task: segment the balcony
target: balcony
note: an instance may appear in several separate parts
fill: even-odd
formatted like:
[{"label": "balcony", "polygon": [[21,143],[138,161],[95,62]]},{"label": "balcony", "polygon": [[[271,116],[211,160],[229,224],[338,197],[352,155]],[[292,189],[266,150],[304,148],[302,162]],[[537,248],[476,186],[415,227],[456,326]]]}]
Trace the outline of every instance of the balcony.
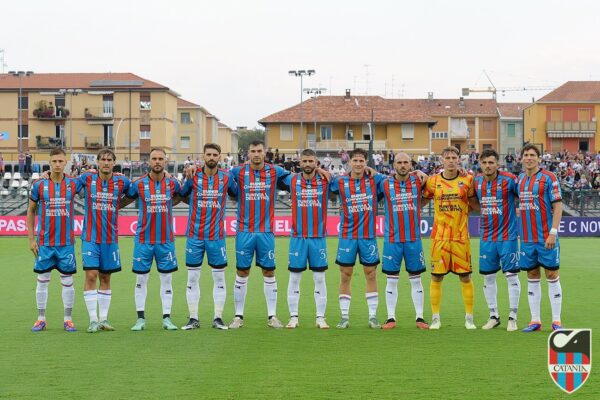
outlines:
[{"label": "balcony", "polygon": [[[319,141],[308,141],[308,147],[316,150],[325,151],[334,151],[336,152],[343,149],[347,150],[351,150],[357,147],[368,149],[369,145],[369,140],[323,140]],[[387,150],[387,140],[373,140],[373,150]]]},{"label": "balcony", "polygon": [[546,130],[548,137],[555,138],[589,138],[594,137],[597,127],[596,122],[590,121],[548,121],[546,124]]},{"label": "balcony", "polygon": [[89,124],[111,124],[114,117],[113,110],[112,106],[106,106],[102,107],[95,107],[85,108],[84,113],[86,119]]},{"label": "balcony", "polygon": [[85,139],[84,144],[86,149],[91,150],[97,150],[103,147],[101,138],[100,137],[96,137],[86,136]]},{"label": "balcony", "polygon": [[36,108],[32,112],[34,117],[35,117],[39,120],[50,120],[54,121],[59,120],[64,120],[68,117],[70,113],[68,109],[64,107],[60,106],[54,107],[52,103],[47,103],[44,99],[35,104]]},{"label": "balcony", "polygon": [[36,136],[36,147],[39,149],[50,149],[59,148],[64,146],[61,139],[57,138],[49,137],[42,137],[41,135],[37,135],[39,136]]}]

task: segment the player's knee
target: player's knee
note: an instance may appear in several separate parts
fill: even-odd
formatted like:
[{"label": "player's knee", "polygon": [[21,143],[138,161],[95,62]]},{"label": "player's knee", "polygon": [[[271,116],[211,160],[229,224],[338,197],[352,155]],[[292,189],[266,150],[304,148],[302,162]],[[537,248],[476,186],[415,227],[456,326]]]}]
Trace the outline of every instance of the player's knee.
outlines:
[{"label": "player's knee", "polygon": [[99,273],[99,277],[101,285],[103,286],[108,285],[108,286],[110,285],[111,275],[112,274]]},{"label": "player's knee", "polygon": [[559,276],[559,271],[557,270],[545,270],[545,275],[547,280],[554,280],[558,278]]},{"label": "player's knee", "polygon": [[471,274],[460,274],[459,277],[460,281],[464,283],[469,283],[471,280]]},{"label": "player's knee", "polygon": [[98,271],[96,270],[86,270],[85,277],[86,281],[88,284],[91,283],[95,284],[98,278]]},{"label": "player's knee", "polygon": [[528,279],[540,279],[541,276],[539,267],[537,267],[527,272]]},{"label": "player's knee", "polygon": [[73,286],[73,279],[72,275],[62,275],[61,273],[60,277],[61,285],[65,287],[69,287]]},{"label": "player's knee", "polygon": [[244,278],[248,277],[250,273],[250,269],[244,270],[240,270],[238,269],[236,273],[237,273],[237,276]]},{"label": "player's knee", "polygon": [[262,269],[262,273],[264,277],[266,277],[271,278],[275,276],[275,271],[273,270],[268,270]]}]

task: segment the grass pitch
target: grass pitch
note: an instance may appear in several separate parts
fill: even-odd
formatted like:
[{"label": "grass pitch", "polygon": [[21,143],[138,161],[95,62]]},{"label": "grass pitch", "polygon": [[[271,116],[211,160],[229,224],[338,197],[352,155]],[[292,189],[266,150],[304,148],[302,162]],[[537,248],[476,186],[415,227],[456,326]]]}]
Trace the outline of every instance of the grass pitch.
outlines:
[{"label": "grass pitch", "polygon": [[[152,270],[146,310],[147,330],[136,333],[128,331],[136,318],[133,295],[135,276],[129,271],[134,240],[124,236],[120,241],[124,271],[113,276],[113,297],[109,318],[118,330],[114,332],[84,333],[89,321],[82,296],[83,280],[79,239],[76,244],[79,271],[75,276],[76,294],[74,321],[80,331],[74,334],[62,331],[62,305],[58,275],[53,271],[48,307],[48,331],[35,334],[29,331],[35,319],[35,276],[32,272],[33,259],[26,238],[0,238],[2,265],[0,331],[0,398],[14,399],[45,398],[95,399],[212,398],[284,398],[289,399],[346,398],[419,398],[462,399],[501,398],[550,399],[567,397],[553,383],[547,371],[547,341],[551,319],[546,283],[542,285],[542,314],[544,332],[531,334],[505,332],[508,306],[506,280],[499,275],[498,295],[503,325],[492,331],[465,331],[464,312],[457,277],[448,275],[444,282],[441,314],[443,326],[440,331],[420,331],[414,327],[414,313],[405,271],[401,274],[397,315],[398,328],[388,331],[368,330],[363,271],[357,267],[353,281],[350,330],[340,331],[333,328],[339,317],[338,300],[339,273],[334,261],[337,239],[328,239],[330,268],[327,274],[329,298],[327,316],[332,329],[323,332],[313,327],[315,311],[310,273],[305,273],[301,284],[300,327],[295,330],[275,330],[266,328],[266,309],[260,271],[254,267],[250,276],[244,329],[221,331],[209,328],[212,317],[212,279],[208,266],[202,270],[200,310],[201,330],[168,332],[162,330],[158,274]],[[566,327],[593,328],[597,345],[600,325],[598,317],[600,270],[599,239],[562,239],[561,281],[564,295],[563,322]],[[177,238],[180,269],[174,276],[174,300],[172,318],[180,327],[188,320],[185,293],[184,238]],[[277,238],[276,246],[279,295],[278,316],[287,323],[287,238]],[[227,300],[224,318],[228,323],[233,316],[232,286],[234,271],[233,239],[228,239]],[[488,316],[480,274],[473,274],[475,285],[475,322],[480,328]],[[588,382],[569,398],[600,398],[600,382],[593,367]],[[518,325],[523,328],[529,320],[525,274],[521,274],[522,291]],[[379,320],[385,320],[385,278],[379,273]],[[423,279],[426,294],[425,317],[430,321],[429,292],[429,275],[425,272]],[[472,241],[474,267],[477,271],[478,242]],[[425,253],[430,241],[425,240]]]}]

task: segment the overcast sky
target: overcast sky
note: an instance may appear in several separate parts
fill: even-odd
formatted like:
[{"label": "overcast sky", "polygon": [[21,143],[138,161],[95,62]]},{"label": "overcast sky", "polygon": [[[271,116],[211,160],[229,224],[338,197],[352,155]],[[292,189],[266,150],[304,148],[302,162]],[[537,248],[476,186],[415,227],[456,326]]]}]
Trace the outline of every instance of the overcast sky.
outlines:
[{"label": "overcast sky", "polygon": [[[347,87],[355,93],[390,97],[423,98],[432,90],[437,98],[458,98],[462,87],[490,86],[482,71],[486,70],[497,87],[530,86],[556,87],[568,80],[600,80],[600,2],[577,0],[564,1],[510,0],[492,2],[459,0],[455,1],[313,0],[160,1],[156,0],[49,1],[28,0],[3,3],[0,24],[0,48],[5,50],[5,72],[11,69],[26,69],[39,72],[131,72],[169,87],[190,101],[201,104],[230,126],[255,126],[258,119],[298,103],[300,99],[300,81],[287,75],[289,69],[315,69],[317,74],[304,80],[304,87],[324,87],[332,95],[342,95]],[[499,97],[499,101],[525,101],[543,96],[548,91],[517,91]]]}]

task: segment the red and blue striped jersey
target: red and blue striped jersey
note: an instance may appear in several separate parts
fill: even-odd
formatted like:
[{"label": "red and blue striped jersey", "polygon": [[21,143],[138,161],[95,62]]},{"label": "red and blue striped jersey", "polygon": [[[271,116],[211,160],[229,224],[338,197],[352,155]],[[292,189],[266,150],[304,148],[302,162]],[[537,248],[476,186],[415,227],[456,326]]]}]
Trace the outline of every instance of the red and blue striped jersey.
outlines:
[{"label": "red and blue striped jersey", "polygon": [[328,201],[329,183],[318,174],[310,179],[303,178],[302,173],[293,175],[289,175],[283,181],[289,188],[291,196],[292,210],[292,228],[291,233],[292,237],[313,238],[326,237],[327,211]]},{"label": "red and blue striped jersey", "polygon": [[224,216],[225,217],[227,194],[234,197],[237,197],[237,186],[234,180],[228,171],[218,170],[214,176],[206,175],[200,168],[197,173],[190,179],[186,180],[183,185],[180,193],[182,197],[190,196],[189,201],[188,226],[185,234],[190,238],[201,240],[212,240],[223,239],[225,236]]},{"label": "red and blue striped jersey", "polygon": [[348,175],[336,177],[332,180],[331,189],[332,193],[339,193],[342,210],[340,221],[340,230],[339,237],[345,239],[355,239],[376,238],[376,232],[375,226],[377,213],[377,187],[379,183],[386,175],[378,174],[371,176],[366,174],[360,179],[355,179]]},{"label": "red and blue striped jersey", "polygon": [[406,181],[401,181],[393,176],[387,177],[381,181],[378,188],[380,193],[384,195],[385,214],[384,225],[384,239],[389,242],[410,242],[420,240],[421,194],[423,183],[417,176],[410,174]]},{"label": "red and blue striped jersey", "polygon": [[39,246],[66,246],[74,244],[74,198],[82,187],[81,183],[78,179],[65,176],[60,182],[56,183],[50,179],[39,179],[33,183],[30,195],[30,200],[38,203],[37,215],[38,219],[37,236]]},{"label": "red and blue striped jersey", "polygon": [[118,205],[120,197],[129,190],[130,184],[130,180],[126,177],[122,175],[112,175],[108,180],[102,180],[98,173],[84,173],[79,178],[83,186],[84,194],[84,217],[82,233],[82,240],[95,243],[102,243],[107,244],[114,243],[118,243]]},{"label": "red and blue striped jersey", "polygon": [[274,221],[274,208],[276,199],[277,181],[291,173],[280,167],[269,164],[265,164],[263,168],[259,170],[255,170],[251,168],[250,164],[243,165],[234,167],[231,171],[232,175],[238,186],[239,190],[237,220],[237,232],[272,232]]},{"label": "red and blue striped jersey", "polygon": [[518,185],[520,216],[520,237],[522,242],[531,242],[544,243],[548,235],[551,228],[553,215],[552,210],[552,203],[562,200],[561,190],[559,181],[554,174],[541,168],[539,171],[530,177],[523,173],[519,176]]},{"label": "red and blue striped jersey", "polygon": [[136,232],[136,237],[139,243],[158,244],[170,243],[174,241],[173,232],[173,220],[172,209],[173,197],[180,192],[181,186],[178,180],[172,177],[169,178],[165,177],[159,181],[152,180],[148,173],[138,180],[131,183],[127,196],[131,198],[139,198],[138,215],[138,222]]},{"label": "red and blue striped jersey", "polygon": [[484,175],[479,175],[475,177],[475,191],[480,204],[481,213],[480,222],[480,236],[481,240],[495,242],[509,240],[516,240],[518,233],[516,213],[518,198],[517,180],[515,175],[502,171],[498,171],[497,177],[491,181],[487,181]]}]

